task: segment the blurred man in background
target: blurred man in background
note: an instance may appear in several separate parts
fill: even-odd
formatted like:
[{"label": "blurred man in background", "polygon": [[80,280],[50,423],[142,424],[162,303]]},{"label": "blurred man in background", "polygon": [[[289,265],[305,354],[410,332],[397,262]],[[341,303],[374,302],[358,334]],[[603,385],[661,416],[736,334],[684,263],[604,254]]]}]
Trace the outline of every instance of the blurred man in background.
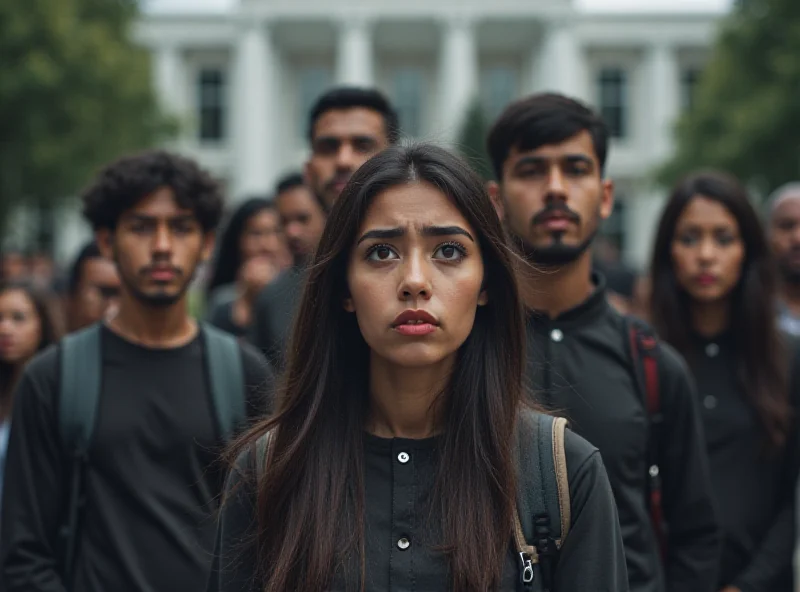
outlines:
[{"label": "blurred man in background", "polygon": [[0,255],[0,280],[7,282],[12,282],[24,280],[28,278],[30,272],[28,259],[21,249],[10,248],[3,251],[2,255]]},{"label": "blurred man in background", "polygon": [[274,367],[282,368],[289,332],[302,288],[305,268],[313,254],[324,229],[325,213],[333,204],[352,175],[364,162],[399,139],[397,113],[384,95],[377,90],[338,86],[320,97],[311,110],[308,131],[311,153],[305,167],[303,184],[297,176],[283,179],[276,189],[276,202],[286,238],[294,259],[294,264],[260,293],[249,340],[267,354]]},{"label": "blurred man in background", "polygon": [[120,281],[115,265],[112,261],[103,257],[96,243],[92,240],[82,248],[69,270],[65,308],[68,332],[73,332],[100,321],[114,314],[118,304]]},{"label": "blurred man in background", "polygon": [[780,279],[779,324],[783,330],[793,335],[800,336],[800,182],[793,182],[779,188],[768,198],[767,225],[770,244],[776,261]]}]

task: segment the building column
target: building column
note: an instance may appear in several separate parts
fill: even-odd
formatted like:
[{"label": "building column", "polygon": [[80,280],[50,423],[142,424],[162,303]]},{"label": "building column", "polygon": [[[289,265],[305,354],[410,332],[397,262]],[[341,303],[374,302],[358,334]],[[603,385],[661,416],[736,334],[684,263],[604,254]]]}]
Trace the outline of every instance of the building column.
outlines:
[{"label": "building column", "polygon": [[467,112],[473,100],[478,99],[478,55],[475,37],[475,23],[463,17],[446,21],[441,42],[441,55],[439,69],[439,117],[438,132],[442,140],[452,143],[456,141],[460,133]]},{"label": "building column", "polygon": [[336,68],[336,80],[338,84],[371,87],[374,83],[373,61],[372,24],[369,19],[361,17],[354,17],[340,20],[337,43]]},{"label": "building column", "polygon": [[163,110],[170,115],[183,116],[185,107],[182,100],[182,93],[181,78],[183,74],[183,67],[181,55],[179,49],[173,45],[162,45],[155,51],[153,72],[155,86],[159,102]]},{"label": "building column", "polygon": [[265,194],[271,190],[277,164],[277,132],[274,115],[276,95],[277,60],[267,23],[256,20],[243,23],[237,45],[233,76],[232,111],[234,158],[233,198],[238,200],[253,194]]},{"label": "building column", "polygon": [[542,42],[536,50],[538,55],[534,62],[535,71],[533,76],[537,92],[555,92],[585,100],[588,99],[586,89],[584,56],[575,32],[573,19],[567,17],[556,19],[545,21]]},{"label": "building column", "polygon": [[649,96],[648,101],[651,121],[649,128],[652,132],[652,136],[649,141],[653,166],[661,163],[671,155],[673,147],[673,128],[680,111],[680,80],[678,62],[673,48],[667,45],[660,44],[650,47],[647,53],[648,89]]}]

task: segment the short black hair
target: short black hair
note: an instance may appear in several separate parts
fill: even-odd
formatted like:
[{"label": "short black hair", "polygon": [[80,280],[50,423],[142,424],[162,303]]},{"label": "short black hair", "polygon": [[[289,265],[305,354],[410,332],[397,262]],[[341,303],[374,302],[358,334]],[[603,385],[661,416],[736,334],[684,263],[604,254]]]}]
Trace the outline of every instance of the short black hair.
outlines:
[{"label": "short black hair", "polygon": [[503,165],[514,147],[522,151],[530,151],[545,145],[560,143],[583,131],[588,131],[592,139],[601,174],[604,172],[608,147],[609,129],[600,116],[584,104],[574,99],[556,93],[544,93],[532,95],[517,101],[508,106],[499,117],[490,130],[487,141],[487,147],[497,179],[501,181]]},{"label": "short black hair", "polygon": [[[298,172],[292,172],[279,179],[276,184],[275,193],[275,200],[277,201],[283,193],[298,187],[307,187],[302,173]],[[328,206],[321,197],[315,192],[308,188],[310,194],[318,204],[324,213],[327,214],[329,210]]]},{"label": "short black hair", "polygon": [[313,142],[315,124],[322,115],[328,111],[357,108],[364,108],[376,111],[381,114],[384,120],[387,138],[390,144],[395,144],[399,138],[399,119],[396,111],[386,96],[376,89],[347,86],[341,86],[329,90],[317,99],[310,112],[308,131],[308,139]]},{"label": "short black hair", "polygon": [[302,173],[298,172],[292,172],[285,175],[278,180],[275,186],[275,195],[276,197],[285,192],[294,188],[304,186],[305,182]]},{"label": "short black hair", "polygon": [[67,280],[67,286],[68,294],[72,295],[76,294],[82,278],[84,265],[88,260],[93,259],[102,258],[102,255],[95,241],[90,241],[82,247],[71,266]]},{"label": "short black hair", "polygon": [[160,149],[123,157],[109,165],[101,172],[94,182],[83,194],[83,214],[95,229],[115,229],[121,215],[145,198],[161,188],[168,187],[173,191],[178,204],[193,211],[205,232],[213,231],[219,223],[223,209],[223,198],[221,189],[217,182],[193,160]]}]

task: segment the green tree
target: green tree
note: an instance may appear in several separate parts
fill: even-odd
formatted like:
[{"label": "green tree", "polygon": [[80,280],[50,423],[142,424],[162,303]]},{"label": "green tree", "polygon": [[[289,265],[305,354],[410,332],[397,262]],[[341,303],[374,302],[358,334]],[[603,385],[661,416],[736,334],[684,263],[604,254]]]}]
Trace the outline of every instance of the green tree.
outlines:
[{"label": "green tree", "polygon": [[660,181],[670,185],[680,175],[699,167],[715,167],[734,173],[759,192],[764,193],[787,181],[800,178],[800,86],[800,3],[796,0],[749,0],[737,3],[732,13],[723,24],[710,61],[698,85],[693,108],[682,117],[676,128],[676,155],[659,173]]},{"label": "green tree", "polygon": [[172,125],[159,111],[152,89],[149,54],[131,41],[131,28],[139,12],[135,0],[1,0],[0,5],[0,204],[0,229],[12,207],[22,203],[46,212],[59,200],[74,194],[100,165],[126,152],[153,145],[171,131]]},{"label": "green tree", "polygon": [[476,99],[471,104],[465,116],[463,125],[459,135],[457,147],[462,156],[469,162],[477,174],[487,181],[493,179],[494,175],[490,159],[486,149],[486,139],[488,131],[488,124],[480,101]]}]

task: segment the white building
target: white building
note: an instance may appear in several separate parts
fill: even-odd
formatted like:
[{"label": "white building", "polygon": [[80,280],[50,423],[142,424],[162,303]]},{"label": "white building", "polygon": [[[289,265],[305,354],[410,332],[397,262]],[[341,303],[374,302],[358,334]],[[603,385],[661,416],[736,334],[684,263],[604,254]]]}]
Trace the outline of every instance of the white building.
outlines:
[{"label": "white building", "polygon": [[649,178],[654,168],[671,152],[671,126],[687,101],[715,35],[718,13],[589,13],[578,10],[569,0],[241,0],[225,13],[147,13],[136,29],[137,39],[154,52],[156,89],[165,107],[181,119],[183,132],[173,147],[195,157],[224,181],[233,199],[255,192],[268,192],[279,174],[299,167],[307,153],[306,130],[308,108],[322,91],[338,82],[377,86],[387,93],[400,112],[403,133],[408,137],[451,143],[457,135],[467,105],[479,98],[487,115],[493,119],[510,100],[536,91],[557,90],[583,99],[602,111],[614,134],[607,172],[617,182],[619,207],[604,229],[621,242],[626,259],[640,266],[645,261],[661,199]]}]

